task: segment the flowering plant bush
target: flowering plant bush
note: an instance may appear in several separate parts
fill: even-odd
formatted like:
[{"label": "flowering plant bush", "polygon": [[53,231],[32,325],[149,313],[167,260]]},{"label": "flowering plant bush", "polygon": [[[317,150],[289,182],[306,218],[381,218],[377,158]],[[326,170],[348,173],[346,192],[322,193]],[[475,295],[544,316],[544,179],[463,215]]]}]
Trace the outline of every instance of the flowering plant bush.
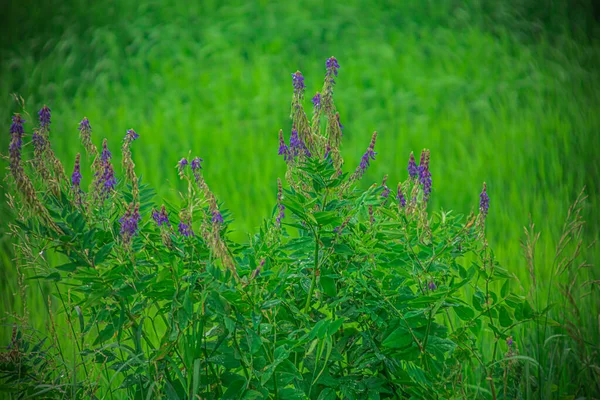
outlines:
[{"label": "flowering plant bush", "polygon": [[[154,203],[154,192],[137,178],[133,157],[139,134],[128,129],[121,146],[123,174],[117,177],[106,139],[99,151],[93,143],[91,123],[84,117],[79,126],[81,140],[92,168],[90,190],[84,190],[80,155],[69,179],[50,144],[50,109],[45,107],[39,112],[40,122],[31,137],[33,148],[31,164],[23,159],[24,120],[20,114],[13,117],[9,161],[14,190],[8,197],[14,213],[13,231],[20,264],[34,271],[35,278],[52,283],[59,313],[49,310],[53,323],[47,338],[22,326],[15,326],[13,338],[0,363],[1,377],[21,395],[84,398],[155,398],[334,399],[511,397],[519,383],[519,355],[510,333],[517,326],[538,316],[526,300],[510,291],[510,276],[495,260],[484,236],[489,199],[484,183],[478,213],[460,217],[447,212],[428,213],[427,205],[432,192],[429,150],[422,150],[419,165],[410,153],[407,178],[391,191],[386,179],[362,192],[357,185],[377,155],[375,132],[358,166],[350,173],[344,172],[340,146],[344,131],[332,97],[340,66],[333,56],[327,60],[323,90],[312,98],[313,112],[310,121],[303,107],[305,84],[301,72],[292,73],[291,135],[288,143],[280,130],[278,152],[288,166],[284,184],[279,180],[273,213],[246,244],[233,243],[227,236],[231,215],[221,207],[202,174],[202,158],[182,159],[176,164],[182,184],[181,205]],[[63,336],[57,333],[55,320],[63,317],[66,328]]]}]

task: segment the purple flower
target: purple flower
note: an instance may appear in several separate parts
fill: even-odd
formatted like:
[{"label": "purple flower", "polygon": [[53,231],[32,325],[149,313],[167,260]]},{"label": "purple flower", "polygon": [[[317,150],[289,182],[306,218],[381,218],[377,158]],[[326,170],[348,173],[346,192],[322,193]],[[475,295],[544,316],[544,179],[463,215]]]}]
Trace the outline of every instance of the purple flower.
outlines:
[{"label": "purple flower", "polygon": [[512,336],[509,336],[506,340],[507,345],[510,347],[512,346],[514,342]]},{"label": "purple flower", "polygon": [[110,151],[108,150],[107,145],[107,141],[108,140],[104,139],[103,144],[103,146],[101,154],[101,161],[107,163],[105,162],[109,162],[112,157],[112,155]]},{"label": "purple flower", "polygon": [[98,196],[101,199],[106,199],[114,188],[117,182],[114,173],[113,167],[110,161],[111,157],[111,152],[108,150],[106,138],[103,142],[103,149],[101,154],[100,169],[95,175],[95,181],[94,185]]},{"label": "purple flower", "polygon": [[181,235],[185,237],[189,237],[194,236],[194,233],[190,224],[181,221],[178,226],[178,230]]},{"label": "purple flower", "polygon": [[81,133],[83,136],[85,132],[86,133],[88,134],[90,133],[92,129],[88,119],[87,118],[85,116],[79,124],[78,129]]},{"label": "purple flower", "polygon": [[82,177],[80,170],[80,156],[79,152],[76,156],[74,168],[71,178],[72,186],[72,188],[79,188],[80,186],[81,181]]},{"label": "purple flower", "polygon": [[22,138],[24,132],[23,125],[26,121],[22,119],[21,114],[17,114],[14,116],[12,116],[12,123],[10,129],[11,137],[11,141],[9,146],[10,158],[15,161],[19,162],[21,158]]},{"label": "purple flower", "polygon": [[211,222],[214,224],[223,224],[223,222],[224,222],[221,214],[218,210],[214,210],[212,213],[212,215]]},{"label": "purple flower", "polygon": [[129,129],[126,134],[124,138],[124,141],[127,142],[131,142],[137,139],[139,136],[133,129]]},{"label": "purple flower", "polygon": [[377,136],[377,132],[374,132],[369,146],[367,150],[362,157],[359,167],[356,173],[358,177],[362,177],[362,176],[366,170],[370,165],[370,160],[375,160],[375,155],[377,154],[374,150],[375,145]]},{"label": "purple flower", "polygon": [[338,76],[338,70],[340,67],[336,58],[332,56],[328,60],[327,58],[326,64],[327,74],[330,75]]},{"label": "purple flower", "polygon": [[281,221],[284,219],[285,215],[285,211],[286,207],[283,204],[279,203],[278,206],[279,211],[276,221],[277,226],[279,226],[281,225]]},{"label": "purple flower", "polygon": [[341,132],[343,130],[344,126],[341,124],[339,112],[337,113],[336,114],[336,121]]},{"label": "purple flower", "polygon": [[304,81],[304,77],[300,71],[298,71],[292,74],[294,91],[295,94],[301,94],[303,91],[305,87]]},{"label": "purple flower", "polygon": [[389,186],[388,188],[386,183],[387,179],[387,175],[385,175],[383,179],[382,186],[384,188],[381,195],[382,197],[387,198],[389,197],[390,191]]},{"label": "purple flower", "polygon": [[285,143],[282,131],[281,129],[279,132],[279,146],[278,155],[282,155],[283,156],[285,161],[287,161],[290,157],[290,152],[288,147]]},{"label": "purple flower", "polygon": [[178,173],[181,179],[183,179],[184,175],[184,171],[185,167],[189,164],[188,160],[186,158],[182,158],[177,164]]},{"label": "purple flower", "polygon": [[480,204],[479,209],[481,214],[484,218],[487,216],[489,208],[489,197],[487,193],[487,187],[485,182],[484,182],[482,191],[480,195]]},{"label": "purple flower", "polygon": [[36,130],[34,130],[32,137],[32,142],[34,147],[34,151],[39,154],[43,152],[45,150],[46,146],[46,141],[44,137]]},{"label": "purple flower", "polygon": [[156,210],[153,210],[152,215],[152,217],[160,228],[163,225],[170,227],[171,226],[168,217],[166,210],[164,205],[163,204],[160,211]]},{"label": "purple flower", "polygon": [[297,129],[293,129],[291,134],[289,151],[291,156],[297,156],[300,154],[300,150],[302,150],[304,146],[298,135]]},{"label": "purple flower", "polygon": [[424,196],[424,200],[427,201],[431,192],[432,187],[432,183],[431,174],[429,170],[430,153],[428,149],[424,149],[421,155],[420,163],[418,169],[419,181],[423,187]]},{"label": "purple flower", "polygon": [[45,105],[40,109],[38,113],[40,122],[40,127],[43,129],[48,129],[51,122],[51,112],[50,108]]},{"label": "purple flower", "polygon": [[411,152],[410,155],[409,159],[408,168],[407,168],[410,178],[416,178],[418,175],[418,170],[413,152]]},{"label": "purple flower", "polygon": [[404,208],[406,205],[406,200],[402,192],[401,184],[398,184],[397,194],[396,198],[398,201],[401,207]]},{"label": "purple flower", "polygon": [[318,91],[312,99],[312,102],[316,111],[317,111],[320,109],[321,103],[321,95]]},{"label": "purple flower", "polygon": [[120,234],[127,243],[133,236],[137,235],[138,227],[138,223],[140,219],[139,210],[137,205],[132,209],[132,205],[130,205],[124,216],[119,220],[121,224]]},{"label": "purple flower", "polygon": [[326,148],[325,154],[324,155],[324,159],[327,159],[330,155],[331,148],[329,144],[330,143],[327,143]]},{"label": "purple flower", "polygon": [[428,283],[428,289],[432,291],[436,289],[437,288],[436,284],[432,281]]},{"label": "purple flower", "polygon": [[202,169],[201,164],[204,160],[203,159],[199,157],[195,157],[190,164],[191,166],[192,171],[199,170],[197,169]]}]

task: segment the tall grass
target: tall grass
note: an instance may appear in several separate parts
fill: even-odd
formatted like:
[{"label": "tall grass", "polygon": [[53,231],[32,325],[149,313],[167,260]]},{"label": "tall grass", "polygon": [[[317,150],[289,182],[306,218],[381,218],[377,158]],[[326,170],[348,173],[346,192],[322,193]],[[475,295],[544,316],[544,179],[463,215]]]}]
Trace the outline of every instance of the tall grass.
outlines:
[{"label": "tall grass", "polygon": [[[312,62],[334,54],[341,62],[340,90],[336,101],[345,125],[344,152],[349,168],[357,164],[365,146],[364,134],[378,128],[381,153],[363,181],[366,186],[390,171],[390,181],[398,181],[405,173],[405,159],[410,150],[429,147],[434,156],[431,166],[434,184],[431,206],[434,210],[450,203],[464,213],[477,205],[471,194],[478,191],[479,182],[487,181],[492,201],[489,238],[498,259],[528,287],[533,283],[519,244],[531,216],[541,234],[536,246],[536,285],[547,289],[551,279],[559,285],[570,282],[565,274],[554,277],[553,258],[568,206],[585,184],[590,197],[581,214],[589,222],[580,233],[589,241],[598,237],[600,164],[595,153],[600,144],[600,88],[598,31],[591,4],[574,6],[555,2],[487,2],[474,0],[458,4],[450,1],[393,3],[350,0],[337,5],[311,1],[273,5],[266,2],[215,2],[158,4],[127,1],[107,5],[73,1],[48,8],[13,6],[3,15],[6,39],[0,52],[0,118],[7,133],[10,114],[19,108],[8,93],[19,92],[32,115],[45,102],[55,110],[52,131],[54,148],[63,160],[73,160],[79,149],[73,142],[77,121],[87,115],[96,135],[116,142],[132,126],[144,136],[144,158],[136,160],[138,172],[167,199],[177,198],[173,161],[193,147],[206,161],[206,179],[235,216],[236,240],[245,241],[242,231],[251,231],[270,210],[275,179],[286,171],[283,161],[274,158],[278,128],[289,130],[289,74],[300,68],[309,79],[323,74]],[[2,311],[19,310],[17,278],[7,237],[3,235],[0,268]],[[589,328],[597,321],[597,289],[591,283],[579,315]],[[28,293],[31,309],[44,310],[46,301],[35,286]],[[600,258],[595,250],[587,250],[588,261],[595,266]],[[49,313],[43,311],[33,316],[42,327]],[[321,82],[307,80],[308,92],[318,90]],[[598,281],[598,272],[585,270],[587,281]],[[557,291],[550,293],[551,299],[566,307]],[[0,135],[0,147],[7,149],[8,134]],[[532,333],[534,342],[543,345],[543,334]],[[10,339],[10,329],[3,329],[0,338]]]}]

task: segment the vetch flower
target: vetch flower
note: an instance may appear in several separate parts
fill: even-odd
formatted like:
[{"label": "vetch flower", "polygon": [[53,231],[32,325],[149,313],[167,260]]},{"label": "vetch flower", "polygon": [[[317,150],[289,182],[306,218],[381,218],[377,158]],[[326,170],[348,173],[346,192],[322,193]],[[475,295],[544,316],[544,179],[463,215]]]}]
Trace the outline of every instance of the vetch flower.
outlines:
[{"label": "vetch flower", "polygon": [[354,174],[355,179],[361,178],[366,170],[370,165],[370,161],[375,159],[375,155],[377,154],[374,150],[375,145],[377,136],[377,132],[374,132],[369,146],[364,154],[361,159],[359,166]]},{"label": "vetch flower", "polygon": [[94,156],[97,154],[97,150],[92,142],[91,137],[91,133],[92,129],[88,119],[85,116],[79,124],[78,129],[80,131],[80,135],[81,141],[87,152],[89,156]]},{"label": "vetch flower", "polygon": [[197,183],[200,182],[201,178],[200,171],[202,168],[201,164],[204,160],[203,159],[199,157],[195,157],[190,163],[191,169],[194,175],[195,179]]},{"label": "vetch flower", "polygon": [[388,188],[386,184],[387,178],[389,176],[385,175],[383,179],[382,186],[384,189],[382,192],[381,196],[388,199],[390,192],[389,186]]},{"label": "vetch flower", "polygon": [[108,150],[107,145],[107,139],[104,139],[102,148],[101,157],[101,161],[104,162],[109,162],[112,157],[112,155],[110,151]]},{"label": "vetch flower", "polygon": [[340,130],[340,133],[343,129],[345,127],[341,124],[339,112],[337,112],[336,115],[336,121]]},{"label": "vetch flower", "polygon": [[338,70],[340,67],[336,58],[332,56],[328,60],[327,58],[326,64],[327,74],[329,75],[338,76]]},{"label": "vetch flower", "polygon": [[120,233],[123,239],[127,244],[133,236],[137,235],[138,229],[138,224],[140,219],[139,210],[139,206],[137,205],[130,204],[125,214],[119,221],[121,225]]},{"label": "vetch flower", "polygon": [[152,215],[152,217],[159,227],[163,226],[164,225],[168,227],[171,227],[168,217],[165,206],[163,204],[160,211],[156,210],[153,210]]},{"label": "vetch flower", "polygon": [[185,237],[189,237],[194,236],[194,233],[192,229],[191,224],[181,221],[178,226],[178,230],[181,235]]},{"label": "vetch flower", "polygon": [[43,129],[48,129],[51,122],[51,111],[49,107],[45,105],[40,109],[38,113],[40,122],[40,128]]},{"label": "vetch flower", "polygon": [[107,146],[107,139],[104,139],[99,170],[95,174],[95,178],[94,183],[95,195],[102,200],[106,199],[114,189],[117,182],[114,173],[114,169],[111,162],[112,155]]},{"label": "vetch flower", "polygon": [[289,151],[291,156],[294,157],[299,155],[304,146],[300,139],[298,135],[298,131],[295,129],[293,129],[291,134]]},{"label": "vetch flower", "polygon": [[79,152],[76,156],[74,168],[71,178],[72,188],[79,188],[80,186],[81,181],[82,177],[80,170],[80,155]]},{"label": "vetch flower", "polygon": [[11,162],[11,166],[13,161],[18,163],[21,159],[22,141],[22,137],[24,132],[23,125],[26,121],[22,119],[21,114],[17,114],[12,117],[12,123],[10,128],[11,140],[9,147],[9,154]]},{"label": "vetch flower", "polygon": [[437,289],[437,288],[436,284],[432,281],[428,283],[428,289],[432,291],[436,289]]},{"label": "vetch flower", "polygon": [[511,348],[514,342],[512,336],[509,336],[506,340],[507,345]]},{"label": "vetch flower", "polygon": [[303,74],[299,71],[296,72],[292,74],[291,73],[293,80],[294,94],[299,95],[301,95],[305,88],[304,79]]},{"label": "vetch flower", "polygon": [[403,208],[406,207],[406,200],[402,192],[402,188],[400,183],[398,184],[396,200],[398,200],[399,205]]},{"label": "vetch flower", "polygon": [[317,112],[320,108],[321,104],[321,95],[318,91],[312,99],[312,102],[315,109]]},{"label": "vetch flower", "polygon": [[223,224],[223,222],[224,222],[221,214],[218,210],[214,210],[212,211],[212,215],[211,222],[214,224]]},{"label": "vetch flower", "polygon": [[408,166],[407,168],[410,178],[416,178],[418,175],[418,170],[413,152],[410,153],[410,154]]},{"label": "vetch flower", "polygon": [[432,187],[432,183],[431,174],[429,168],[430,154],[429,150],[425,149],[421,152],[421,157],[419,167],[418,166],[419,181],[423,187],[424,199],[426,201],[428,200],[431,192]]},{"label": "vetch flower", "polygon": [[131,142],[139,138],[139,134],[136,133],[133,129],[129,129],[126,134],[124,138],[124,141],[127,142]]},{"label": "vetch flower", "polygon": [[178,173],[181,179],[183,179],[184,175],[184,170],[185,168],[188,164],[189,163],[187,159],[186,158],[182,158],[177,164]]},{"label": "vetch flower", "polygon": [[285,207],[282,203],[283,198],[282,185],[281,181],[278,177],[277,183],[278,181],[277,203],[278,201],[278,214],[276,218],[276,225],[279,226],[281,225],[281,221],[285,218]]},{"label": "vetch flower", "polygon": [[290,156],[290,151],[287,145],[286,144],[284,139],[282,130],[280,130],[279,133],[279,146],[278,155],[283,156],[285,161],[289,161],[288,160]]},{"label": "vetch flower", "polygon": [[488,213],[489,207],[489,197],[487,193],[487,187],[485,182],[484,181],[482,191],[480,195],[480,205],[479,207],[480,213],[484,219],[485,219]]}]

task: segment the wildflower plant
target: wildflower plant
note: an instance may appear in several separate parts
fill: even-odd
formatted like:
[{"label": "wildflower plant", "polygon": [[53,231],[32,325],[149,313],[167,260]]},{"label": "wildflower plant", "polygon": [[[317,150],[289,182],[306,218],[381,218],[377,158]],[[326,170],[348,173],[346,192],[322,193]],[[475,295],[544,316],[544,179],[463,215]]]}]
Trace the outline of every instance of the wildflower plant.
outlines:
[{"label": "wildflower plant", "polygon": [[[91,161],[91,172],[84,172],[78,155],[71,179],[57,182],[57,191],[45,191],[47,183],[21,163],[25,121],[17,114],[13,118],[9,173],[18,259],[34,278],[52,283],[55,292],[50,301],[68,328],[62,335],[50,329],[48,342],[21,323],[16,329],[12,352],[1,361],[0,379],[11,383],[19,393],[31,396],[43,388],[47,396],[80,398],[283,399],[473,398],[477,396],[500,398],[504,388],[519,386],[517,370],[515,327],[539,317],[524,297],[511,293],[509,273],[496,262],[482,232],[490,203],[486,187],[482,193],[479,216],[426,211],[432,188],[428,150],[423,151],[418,167],[412,154],[395,195],[391,195],[387,177],[363,191],[359,188],[369,166],[376,161],[376,132],[366,139],[362,161],[345,172],[341,151],[342,127],[332,94],[341,67],[333,56],[327,60],[324,86],[312,99],[312,122],[304,110],[304,92],[308,83],[300,72],[292,74],[293,94],[289,142],[280,131],[278,152],[287,168],[285,181],[278,180],[272,214],[244,245],[227,238],[231,215],[209,187],[210,159],[186,157],[177,162],[181,199],[178,204],[155,202],[154,192],[135,175],[135,147],[144,147],[144,137],[129,129],[122,143],[123,169],[116,172],[106,138],[97,152],[89,121],[85,117],[79,126],[82,145]],[[87,176],[92,182],[90,193],[84,193],[81,183]],[[321,119],[326,119],[326,130],[320,131]],[[45,259],[38,256],[43,250],[50,254]],[[40,207],[20,207],[34,202]]]}]

